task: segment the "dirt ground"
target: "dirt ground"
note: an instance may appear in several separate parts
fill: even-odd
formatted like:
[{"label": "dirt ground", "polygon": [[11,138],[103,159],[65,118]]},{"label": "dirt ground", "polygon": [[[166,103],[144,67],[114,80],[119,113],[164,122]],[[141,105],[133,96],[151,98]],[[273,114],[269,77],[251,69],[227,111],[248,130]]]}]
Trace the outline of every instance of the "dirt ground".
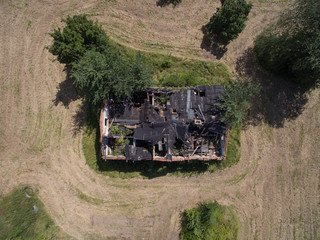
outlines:
[{"label": "dirt ground", "polygon": [[[230,44],[226,53],[222,57],[213,50],[201,49],[203,37],[200,27],[206,23],[218,5],[218,1],[201,0],[197,1],[185,0],[174,8],[170,5],[162,8],[156,5],[156,0],[79,1],[53,0],[0,0],[0,195],[5,194],[21,184],[28,184],[40,188],[40,197],[52,217],[61,229],[76,239],[179,239],[179,216],[182,211],[204,200],[216,200],[220,203],[234,206],[240,221],[240,239],[320,239],[320,118],[319,89],[308,93],[309,100],[298,117],[291,120],[284,120],[282,126],[274,127],[265,123],[248,127],[242,134],[242,159],[237,165],[215,173],[186,178],[180,177],[162,177],[151,179],[113,179],[97,174],[86,165],[81,148],[81,134],[74,134],[74,117],[81,103],[71,85],[64,84],[66,76],[63,68],[45,48],[52,41],[48,33],[61,24],[59,20],[69,14],[89,13],[99,20],[111,38],[138,49],[146,49],[186,57],[194,57],[202,59],[221,59],[233,69],[237,61],[252,44],[254,38],[270,20],[278,15],[280,9],[286,6],[287,1],[256,0],[246,28],[239,38]],[[58,86],[69,89],[61,95]]]}]

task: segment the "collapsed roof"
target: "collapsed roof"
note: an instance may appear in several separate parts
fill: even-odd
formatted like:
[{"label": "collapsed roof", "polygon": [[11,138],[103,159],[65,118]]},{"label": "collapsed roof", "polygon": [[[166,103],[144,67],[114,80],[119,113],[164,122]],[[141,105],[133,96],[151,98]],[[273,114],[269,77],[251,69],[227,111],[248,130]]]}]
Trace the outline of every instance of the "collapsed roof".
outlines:
[{"label": "collapsed roof", "polygon": [[[196,159],[201,160],[211,160],[215,159],[222,160],[225,156],[225,141],[227,134],[226,126],[221,121],[224,113],[218,108],[216,104],[219,100],[219,96],[224,93],[224,86],[198,86],[193,88],[177,90],[154,88],[149,88],[144,91],[135,93],[131,101],[121,102],[114,102],[111,98],[106,104],[101,112],[100,125],[102,140],[102,152],[103,158],[108,159],[133,160],[133,161],[142,160],[177,161],[190,160]],[[127,139],[125,146],[115,146],[118,139]],[[117,133],[111,133],[112,125],[121,128]],[[134,132],[130,134],[122,134],[121,130],[130,129]],[[121,150],[122,154],[118,154],[116,150]]]}]

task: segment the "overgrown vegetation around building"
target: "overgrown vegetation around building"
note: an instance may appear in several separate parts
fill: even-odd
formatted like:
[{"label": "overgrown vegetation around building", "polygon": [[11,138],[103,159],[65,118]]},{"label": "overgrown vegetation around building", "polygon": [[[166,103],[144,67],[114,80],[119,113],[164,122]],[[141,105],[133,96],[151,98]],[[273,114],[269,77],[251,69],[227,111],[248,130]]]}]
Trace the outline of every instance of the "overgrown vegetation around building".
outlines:
[{"label": "overgrown vegetation around building", "polygon": [[216,36],[221,39],[227,42],[237,38],[240,32],[241,33],[245,26],[245,21],[246,21],[252,7],[252,3],[248,3],[244,0],[220,0],[222,5],[221,8],[217,8],[216,12],[211,18],[209,23],[205,26],[209,34]]},{"label": "overgrown vegetation around building", "polygon": [[0,198],[0,239],[7,240],[11,239],[22,240],[35,240],[58,239],[69,239],[68,236],[61,232],[47,213],[42,202],[38,199],[37,194],[32,188],[27,187],[23,187],[13,191],[7,195]]},{"label": "overgrown vegetation around building", "polygon": [[284,12],[276,23],[272,24],[261,33],[256,39],[254,45],[255,52],[260,62],[266,69],[275,73],[282,74],[286,76],[291,76],[297,82],[304,86],[311,87],[315,85],[320,79],[320,0],[296,0],[291,8]]},{"label": "overgrown vegetation around building", "polygon": [[100,108],[102,101],[110,97],[118,99],[130,99],[134,91],[142,89],[145,87],[150,85],[152,77],[151,70],[144,62],[142,54],[138,54],[132,59],[128,60],[120,56],[120,54],[113,50],[113,51],[102,53],[91,51],[86,52],[84,56],[72,66],[72,76],[74,79],[74,84],[82,89],[85,99],[92,105]]},{"label": "overgrown vegetation around building", "polygon": [[[145,60],[152,68],[154,74],[152,86],[161,86],[165,87],[165,85],[173,87],[181,87],[185,83],[189,84],[189,86],[194,86],[199,84],[204,85],[227,85],[234,80],[228,68],[224,63],[215,61],[203,61],[195,59],[182,58],[169,55],[165,55],[157,53],[147,52],[142,52]],[[122,55],[128,58],[132,58],[137,54],[136,50],[123,46],[111,41],[110,43],[121,52]],[[179,80],[175,81],[173,77],[178,74]],[[190,80],[191,76],[195,80]]]},{"label": "overgrown vegetation around building", "polygon": [[97,116],[104,99],[112,97],[118,99],[123,99],[130,98],[133,92],[141,89],[151,84],[152,74],[150,67],[145,63],[142,55],[138,54],[129,58],[123,57],[115,46],[110,44],[109,39],[98,23],[87,19],[86,15],[75,15],[61,20],[67,24],[61,32],[61,28],[55,29],[51,35],[53,38],[53,42],[49,49],[52,54],[57,56],[60,63],[65,63],[69,69],[74,80],[74,84],[82,90],[84,97]]},{"label": "overgrown vegetation around building", "polygon": [[249,83],[244,83],[240,81],[236,81],[227,86],[226,91],[224,95],[220,97],[221,101],[219,104],[219,107],[225,110],[225,115],[223,121],[228,124],[231,128],[236,127],[241,127],[242,121],[246,116],[251,106],[251,102],[253,98],[257,95],[260,90],[260,86],[255,84]]},{"label": "overgrown vegetation around building", "polygon": [[[54,39],[49,51],[58,56],[58,60],[62,63],[67,63],[71,69],[75,84],[81,88],[86,100],[88,120],[83,135],[83,149],[88,165],[99,172],[114,177],[132,177],[141,176],[149,178],[168,174],[191,175],[208,171],[212,172],[220,168],[229,166],[239,161],[240,157],[240,132],[238,128],[231,130],[227,159],[222,162],[207,162],[199,163],[198,161],[182,163],[129,163],[122,163],[111,161],[101,161],[99,153],[99,133],[96,119],[102,100],[111,96],[128,97],[131,91],[136,90],[148,84],[155,86],[167,86],[180,87],[200,85],[222,85],[229,86],[234,79],[224,63],[180,58],[171,56],[145,52],[144,57],[132,49],[123,46],[109,40],[98,24],[81,15],[62,20],[68,24],[62,31],[58,29],[52,35]],[[80,28],[75,26],[83,21],[86,27],[84,31],[89,31],[90,26],[94,29],[94,33],[98,34],[101,41],[93,41],[99,44],[105,40],[106,48],[96,47],[87,41],[84,36],[75,33],[76,38],[69,40],[71,32]],[[79,44],[88,44],[81,47],[82,51],[71,52],[69,59],[67,55],[69,50],[67,46],[72,47],[76,43],[71,41],[80,41]],[[117,73],[124,78],[131,74],[129,80],[133,78],[137,85],[130,86],[132,82],[118,82]],[[152,82],[149,81],[151,72],[155,73]],[[66,46],[62,47],[64,39],[69,39],[65,44]],[[177,75],[179,80],[174,81]],[[151,71],[145,62],[151,67]]]},{"label": "overgrown vegetation around building", "polygon": [[194,208],[185,210],[182,215],[181,223],[181,227],[180,240],[197,240],[201,239],[206,240],[236,240],[238,235],[238,229],[239,229],[237,216],[230,207],[222,206],[216,202],[205,202],[200,204]]}]

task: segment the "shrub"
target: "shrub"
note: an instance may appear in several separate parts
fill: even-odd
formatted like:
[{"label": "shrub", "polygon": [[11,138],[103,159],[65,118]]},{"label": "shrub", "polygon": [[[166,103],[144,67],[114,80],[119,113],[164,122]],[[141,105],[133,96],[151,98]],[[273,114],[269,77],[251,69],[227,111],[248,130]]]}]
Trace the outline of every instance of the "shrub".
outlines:
[{"label": "shrub", "polygon": [[246,116],[248,111],[251,106],[251,99],[260,91],[260,86],[250,83],[244,83],[237,81],[238,82],[231,83],[226,89],[225,95],[220,96],[220,101],[217,105],[225,111],[225,115],[224,116],[223,121],[231,127],[241,126],[242,121]]},{"label": "shrub", "polygon": [[205,202],[201,204],[195,208],[185,210],[182,216],[181,223],[181,228],[180,239],[183,240],[214,240],[218,239],[219,240],[228,239],[230,240],[237,239],[238,231],[238,221],[236,216],[233,212],[230,207],[225,207],[220,205],[216,202]]},{"label": "shrub", "polygon": [[229,41],[237,38],[240,32],[241,33],[245,26],[245,22],[250,11],[252,7],[252,3],[248,3],[244,0],[221,0],[222,7],[217,9],[216,13],[211,17],[210,22],[206,26],[206,28],[210,34],[215,35],[220,38],[224,40]]},{"label": "shrub", "polygon": [[162,63],[161,64],[161,70],[170,68],[172,65],[172,61],[170,57],[171,56],[166,56]]},{"label": "shrub", "polygon": [[111,126],[110,129],[112,135],[115,136],[119,135],[120,134],[120,130],[118,126]]}]

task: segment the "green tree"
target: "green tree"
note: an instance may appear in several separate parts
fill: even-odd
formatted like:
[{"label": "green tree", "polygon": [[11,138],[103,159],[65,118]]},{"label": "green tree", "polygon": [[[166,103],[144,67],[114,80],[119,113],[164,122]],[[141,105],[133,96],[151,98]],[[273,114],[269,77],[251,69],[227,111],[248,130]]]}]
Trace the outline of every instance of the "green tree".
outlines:
[{"label": "green tree", "polygon": [[59,28],[54,30],[54,32],[50,34],[53,38],[53,42],[51,46],[49,46],[49,50],[52,54],[57,56],[58,61],[61,63],[70,64],[81,58],[86,51],[90,50],[94,50],[100,52],[107,51],[109,47],[108,37],[103,30],[97,23],[87,19],[86,15],[82,14],[83,15],[75,15],[72,17],[68,16],[66,19],[62,19],[62,22],[66,22],[66,26],[62,30]]},{"label": "green tree", "polygon": [[243,120],[246,116],[251,106],[251,99],[260,91],[260,86],[250,83],[243,83],[239,81],[236,81],[226,88],[225,94],[220,97],[221,101],[217,104],[221,109],[225,110],[225,114],[223,120],[227,124],[232,127],[240,126]]},{"label": "green tree", "polygon": [[224,40],[229,41],[237,38],[240,32],[241,33],[245,26],[245,22],[250,11],[252,7],[252,3],[248,3],[244,0],[221,0],[222,7],[217,9],[216,13],[211,17],[210,22],[206,26],[207,31],[208,29],[209,34],[216,36]]},{"label": "green tree", "polygon": [[214,202],[206,202],[201,204],[195,208],[185,210],[182,216],[181,223],[181,228],[180,239],[183,240],[224,240],[222,239],[236,240],[238,233],[238,222],[236,216],[230,208],[219,205],[216,201]]},{"label": "green tree", "polygon": [[287,75],[291,76],[293,80],[305,86],[310,87],[314,86],[319,81],[320,71],[320,0],[296,0],[292,7],[283,13],[280,18],[276,23],[271,25],[260,34],[256,39],[254,44],[254,48],[256,55],[260,62],[266,69],[275,73]]},{"label": "green tree", "polygon": [[72,76],[74,79],[74,84],[82,89],[85,98],[93,107],[100,108],[103,100],[112,97],[116,98],[117,100],[122,99],[130,99],[133,92],[141,89],[149,85],[152,77],[150,69],[144,62],[142,56],[138,54],[133,60],[124,60],[117,51],[111,51],[102,53],[91,50],[85,53],[83,57],[78,62],[73,65],[72,72]]},{"label": "green tree", "polygon": [[151,84],[152,76],[153,78],[152,71],[152,70],[150,66],[146,64],[144,57],[140,52],[138,52],[135,57],[134,59],[130,60],[130,74],[128,77],[130,76],[131,83],[134,90],[140,90]]}]

